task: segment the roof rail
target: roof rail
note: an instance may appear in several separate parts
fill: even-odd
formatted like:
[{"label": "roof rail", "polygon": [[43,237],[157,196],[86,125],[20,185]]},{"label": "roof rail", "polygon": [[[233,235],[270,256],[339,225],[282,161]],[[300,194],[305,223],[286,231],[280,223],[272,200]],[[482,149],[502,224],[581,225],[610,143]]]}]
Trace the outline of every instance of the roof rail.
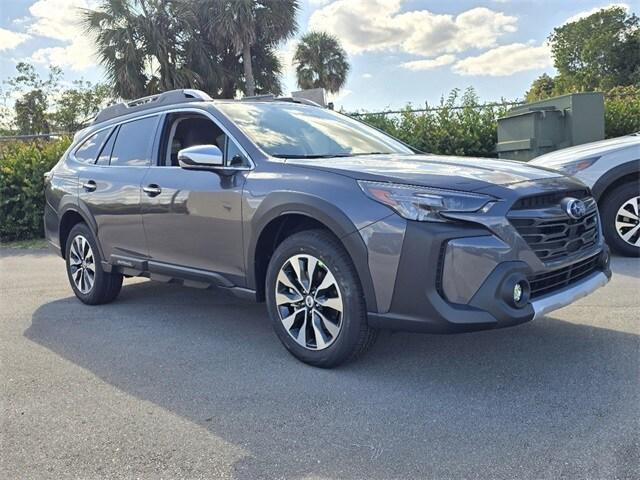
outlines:
[{"label": "roof rail", "polygon": [[240,101],[273,101],[277,99],[275,95],[273,94],[259,94],[261,95],[245,96],[241,98],[240,97]]},{"label": "roof rail", "polygon": [[203,101],[211,101],[212,99],[209,95],[202,91],[193,89],[179,89],[137,99],[126,103],[119,103],[108,107],[99,112],[95,118],[93,124],[99,123],[128,114],[142,111],[153,108],[175,104]]},{"label": "roof rail", "polygon": [[277,97],[272,94],[262,94],[264,95],[246,96],[241,98],[240,101],[263,101],[267,102],[272,101],[277,101],[303,104],[322,108],[322,105],[318,104],[318,103],[308,99],[300,97],[293,97],[289,96],[285,97]]}]

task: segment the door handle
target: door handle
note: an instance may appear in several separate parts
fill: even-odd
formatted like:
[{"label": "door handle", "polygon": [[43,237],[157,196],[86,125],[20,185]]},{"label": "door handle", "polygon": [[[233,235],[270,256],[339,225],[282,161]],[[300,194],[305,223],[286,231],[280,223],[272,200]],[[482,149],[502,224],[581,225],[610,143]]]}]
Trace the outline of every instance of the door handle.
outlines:
[{"label": "door handle", "polygon": [[154,197],[160,194],[162,190],[161,189],[158,185],[154,184],[150,184],[150,185],[143,187],[143,191],[150,197]]},{"label": "door handle", "polygon": [[88,192],[92,192],[96,190],[97,186],[96,182],[92,180],[89,180],[83,184],[83,189]]}]

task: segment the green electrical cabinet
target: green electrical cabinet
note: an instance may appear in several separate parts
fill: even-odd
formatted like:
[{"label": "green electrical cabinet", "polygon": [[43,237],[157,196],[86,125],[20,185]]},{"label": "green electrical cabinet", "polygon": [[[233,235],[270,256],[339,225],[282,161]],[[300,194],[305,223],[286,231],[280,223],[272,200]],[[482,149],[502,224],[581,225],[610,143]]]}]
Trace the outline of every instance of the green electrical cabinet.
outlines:
[{"label": "green electrical cabinet", "polygon": [[512,108],[506,115],[498,120],[498,139],[497,150],[499,158],[527,161],[548,152],[567,147],[604,139],[604,98],[602,93],[581,93],[565,95]]}]

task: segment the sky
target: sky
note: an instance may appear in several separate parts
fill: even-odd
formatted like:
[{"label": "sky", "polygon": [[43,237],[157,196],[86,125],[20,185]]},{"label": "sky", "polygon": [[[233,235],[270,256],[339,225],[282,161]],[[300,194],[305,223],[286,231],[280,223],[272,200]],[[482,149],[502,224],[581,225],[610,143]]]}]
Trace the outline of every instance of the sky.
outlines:
[{"label": "sky", "polygon": [[[544,72],[554,74],[547,38],[553,28],[614,4],[640,15],[640,0],[613,2],[592,0],[302,0],[297,37],[311,30],[325,30],[337,36],[348,54],[351,70],[345,87],[332,98],[337,106],[350,111],[363,110],[373,111],[400,108],[409,103],[417,107],[436,104],[453,89],[473,86],[483,101],[513,100],[522,98],[532,81]],[[103,71],[96,59],[91,41],[77,24],[77,9],[95,7],[100,0],[0,0],[0,80],[14,76],[17,61],[30,61],[44,76],[48,65],[55,64],[63,69],[66,81],[82,78],[94,82],[104,80]],[[297,89],[291,59],[296,43],[295,38],[280,47],[280,55],[285,67],[283,82],[287,93]]]}]

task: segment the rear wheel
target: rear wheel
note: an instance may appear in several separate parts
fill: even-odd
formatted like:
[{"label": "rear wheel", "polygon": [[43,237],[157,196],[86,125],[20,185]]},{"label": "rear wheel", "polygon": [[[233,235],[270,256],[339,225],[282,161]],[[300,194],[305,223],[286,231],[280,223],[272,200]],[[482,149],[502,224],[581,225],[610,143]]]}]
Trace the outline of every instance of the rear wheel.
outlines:
[{"label": "rear wheel", "polygon": [[65,257],[69,281],[76,296],[84,303],[94,305],[112,302],[117,296],[121,289],[123,277],[118,273],[108,273],[103,270],[100,254],[94,236],[86,224],[80,223],[73,227],[68,237]]},{"label": "rear wheel", "polygon": [[601,203],[602,207],[603,229],[606,240],[613,250],[623,255],[630,256],[640,256],[640,183],[632,182],[620,186],[607,195]]},{"label": "rear wheel", "polygon": [[274,329],[285,347],[296,357],[302,361],[318,367],[330,368],[350,360],[365,352],[375,341],[376,331],[368,326],[362,289],[353,263],[341,244],[332,235],[320,230],[313,230],[295,234],[283,241],[272,256],[267,272],[266,287],[267,304]]}]

